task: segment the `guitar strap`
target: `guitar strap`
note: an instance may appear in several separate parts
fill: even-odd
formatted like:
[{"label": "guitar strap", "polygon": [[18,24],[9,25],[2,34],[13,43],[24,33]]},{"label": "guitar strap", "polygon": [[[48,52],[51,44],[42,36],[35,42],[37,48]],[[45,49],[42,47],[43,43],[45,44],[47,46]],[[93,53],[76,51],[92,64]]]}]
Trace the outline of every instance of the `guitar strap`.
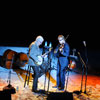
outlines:
[{"label": "guitar strap", "polygon": [[34,61],[35,64],[37,62],[30,56],[28,57]]}]

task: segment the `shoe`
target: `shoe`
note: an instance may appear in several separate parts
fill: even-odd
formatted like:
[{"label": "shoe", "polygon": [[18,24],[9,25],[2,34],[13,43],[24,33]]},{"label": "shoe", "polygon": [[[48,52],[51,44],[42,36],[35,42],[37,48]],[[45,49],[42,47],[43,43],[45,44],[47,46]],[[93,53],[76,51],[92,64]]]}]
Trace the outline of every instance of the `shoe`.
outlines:
[{"label": "shoe", "polygon": [[51,87],[56,88],[59,86],[56,85]]},{"label": "shoe", "polygon": [[38,93],[38,91],[37,90],[33,90],[32,88],[32,92]]},{"label": "shoe", "polygon": [[32,91],[33,94],[37,96],[39,95],[38,91]]},{"label": "shoe", "polygon": [[57,88],[62,91],[65,89],[61,87]]}]

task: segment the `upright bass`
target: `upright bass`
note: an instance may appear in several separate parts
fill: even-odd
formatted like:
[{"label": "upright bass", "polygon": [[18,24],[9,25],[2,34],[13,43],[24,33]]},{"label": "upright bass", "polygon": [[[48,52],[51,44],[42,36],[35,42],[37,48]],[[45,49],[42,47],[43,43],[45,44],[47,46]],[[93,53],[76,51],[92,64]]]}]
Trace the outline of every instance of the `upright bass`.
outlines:
[{"label": "upright bass", "polygon": [[4,53],[1,60],[1,65],[6,68],[8,69],[13,68],[23,67],[28,63],[28,59],[29,59],[27,55],[28,54],[26,54],[22,52],[18,53],[15,51],[8,49],[4,52]]}]

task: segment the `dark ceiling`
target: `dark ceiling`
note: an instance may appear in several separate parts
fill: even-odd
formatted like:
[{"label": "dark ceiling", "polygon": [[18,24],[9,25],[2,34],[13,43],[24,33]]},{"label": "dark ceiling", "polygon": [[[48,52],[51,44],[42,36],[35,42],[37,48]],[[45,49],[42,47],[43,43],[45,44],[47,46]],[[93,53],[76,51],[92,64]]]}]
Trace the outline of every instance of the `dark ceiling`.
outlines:
[{"label": "dark ceiling", "polygon": [[65,37],[69,34],[70,34],[67,40],[66,40],[70,45],[73,49],[75,46],[75,48],[83,46],[83,45],[82,41],[86,41],[87,45],[87,47],[96,50],[94,49],[99,49],[99,33],[100,33],[98,24],[98,18],[92,15],[93,12],[91,13],[86,12],[85,14],[76,12],[72,13],[71,11],[69,14],[64,12],[60,13],[48,13],[48,15],[45,11],[45,13],[40,13],[36,14],[32,13],[28,13],[28,15],[25,11],[24,13],[20,11],[20,13],[19,13],[15,11],[12,13],[3,13],[1,17],[0,28],[0,45],[3,46],[7,45],[8,46],[29,46],[30,43],[35,39],[37,35],[42,35],[46,41],[51,42],[55,46],[57,43],[57,37],[59,34],[63,34]]},{"label": "dark ceiling", "polygon": [[[0,43],[1,47],[2,45],[6,46],[4,45],[13,46],[29,46],[30,43],[35,40],[36,36],[41,35],[44,37],[45,41],[52,42],[52,44],[55,46],[56,45],[58,41],[57,42],[57,37],[59,34],[63,34],[66,38],[69,35],[68,39],[66,40],[70,45],[70,46],[74,48],[75,47],[81,47],[83,45],[83,41],[86,41],[88,48],[95,49],[93,50],[98,49],[99,49],[99,36],[98,32],[97,27],[90,25],[88,28],[88,25],[84,24],[85,25],[79,24],[74,25],[76,24],[70,25],[73,23],[71,23],[68,25],[67,25],[60,23],[59,24],[57,23],[52,24],[48,25],[49,23],[45,25],[43,23],[43,25],[38,23],[35,25],[29,23],[31,22],[27,23],[23,23],[17,22],[15,25],[15,23],[12,25],[7,25],[7,26],[5,25],[1,27],[0,35],[1,33]],[[40,25],[37,25],[38,24]]]}]

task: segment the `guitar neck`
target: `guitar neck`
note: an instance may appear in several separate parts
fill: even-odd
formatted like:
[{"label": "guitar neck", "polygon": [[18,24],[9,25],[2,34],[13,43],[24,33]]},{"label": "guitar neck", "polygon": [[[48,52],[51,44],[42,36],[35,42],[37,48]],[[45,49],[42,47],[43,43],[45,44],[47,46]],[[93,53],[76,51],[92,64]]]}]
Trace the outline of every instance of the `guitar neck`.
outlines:
[{"label": "guitar neck", "polygon": [[47,52],[41,55],[43,56],[47,55],[50,51]]},{"label": "guitar neck", "polygon": [[50,50],[45,53],[41,55],[42,57],[46,55],[50,52],[51,52],[52,47],[51,49],[50,47]]}]

